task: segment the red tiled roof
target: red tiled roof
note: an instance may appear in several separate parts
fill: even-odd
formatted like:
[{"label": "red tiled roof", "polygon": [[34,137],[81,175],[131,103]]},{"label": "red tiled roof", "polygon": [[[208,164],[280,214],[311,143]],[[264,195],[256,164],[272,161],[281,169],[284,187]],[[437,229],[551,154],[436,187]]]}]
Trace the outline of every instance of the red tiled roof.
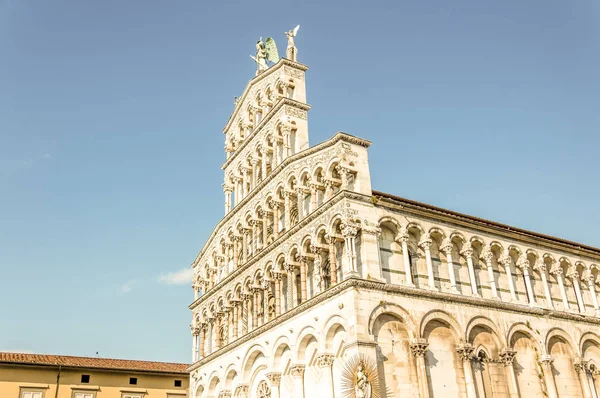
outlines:
[{"label": "red tiled roof", "polygon": [[34,354],[18,353],[0,352],[0,364],[4,363],[38,365],[49,365],[69,367],[88,368],[152,372],[173,373],[187,373],[188,364],[178,363],[159,362],[105,358],[83,357],[56,355]]}]

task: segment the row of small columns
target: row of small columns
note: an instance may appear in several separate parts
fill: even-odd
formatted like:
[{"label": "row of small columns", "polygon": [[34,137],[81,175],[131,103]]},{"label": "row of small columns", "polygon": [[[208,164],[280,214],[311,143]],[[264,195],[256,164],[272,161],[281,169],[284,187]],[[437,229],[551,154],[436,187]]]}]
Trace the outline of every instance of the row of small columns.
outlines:
[{"label": "row of small columns", "polygon": [[[429,344],[423,339],[416,339],[410,345],[410,349],[416,359],[417,374],[420,397],[425,398],[429,398],[429,390],[427,382],[427,377],[425,357]],[[471,362],[474,358],[475,347],[468,343],[458,344],[456,350],[461,359],[464,373],[467,392],[467,398],[477,398],[478,394],[476,390],[475,379]],[[504,364],[510,398],[520,398],[516,375],[512,364],[518,352],[504,349],[499,355],[500,361]],[[592,373],[587,361],[577,357],[574,362],[574,366],[579,378],[583,393],[585,398],[594,398],[593,391],[593,382]],[[544,383],[546,387],[546,393],[549,398],[558,398],[558,393],[555,380],[552,369],[553,359],[550,355],[545,355],[540,358],[539,363],[542,367]]]},{"label": "row of small columns", "polygon": [[[263,279],[261,285],[253,285],[250,292],[243,293],[241,299],[232,299],[229,306],[225,306],[223,310],[206,319],[202,325],[192,326],[192,361],[194,362],[219,349],[225,342],[220,341],[219,331],[223,321],[227,321],[228,340],[232,341],[237,339],[240,332],[243,335],[269,321],[268,306],[269,292],[271,288],[270,284],[274,283],[275,317],[279,316],[283,311],[283,306],[281,300],[283,296],[283,273],[274,272],[271,280]],[[325,247],[312,245],[310,249],[311,253],[297,256],[294,261],[290,261],[284,264],[283,270],[285,271],[287,284],[287,300],[285,308],[289,310],[294,308],[299,299],[300,304],[307,300],[307,261],[321,255]],[[343,239],[347,248],[346,254],[356,274],[356,254],[354,250],[354,244],[357,233],[356,227],[345,225],[342,229],[342,236],[326,235],[325,239],[328,244],[326,250],[329,257],[330,271],[330,287],[338,283],[337,278],[338,268],[335,242]],[[300,278],[300,292],[297,291],[295,273],[296,268],[299,268]],[[248,331],[248,315],[252,313],[252,328]],[[263,317],[258,317],[262,306]],[[212,346],[213,338],[215,332],[215,347]],[[262,304],[260,301],[261,291],[263,299]]]},{"label": "row of small columns", "polygon": [[[406,277],[406,286],[415,287],[412,277],[411,265],[408,252],[409,233],[403,227],[394,239],[397,243],[401,244]],[[440,249],[446,256],[450,285],[450,292],[459,294],[457,286],[452,255],[453,245],[449,238],[445,238],[440,245]],[[526,255],[521,255],[516,264],[523,272],[529,304],[533,306],[537,306],[533,289],[531,284],[530,263]],[[432,240],[427,234],[418,244],[424,250],[426,259],[429,289],[436,290],[431,251]],[[471,289],[474,296],[481,297],[477,288],[473,260],[474,251],[471,244],[467,241],[461,251],[467,261]],[[482,258],[485,262],[487,268],[492,298],[498,300],[500,299],[497,288],[492,264],[493,254],[489,246],[486,246],[482,253]],[[503,267],[508,276],[507,280],[512,302],[518,301],[512,276],[511,265],[513,261],[507,250],[505,250],[498,261]],[[566,292],[562,267],[556,266],[548,272],[556,277],[561,294],[563,309],[571,312]],[[572,280],[580,313],[586,313],[580,285],[580,277],[578,272],[573,268],[565,275]],[[550,309],[554,309],[549,283],[547,277],[547,267],[545,263],[541,262],[534,267],[540,272],[544,289],[547,305]],[[596,315],[600,317],[600,309],[595,288],[595,277],[589,272],[585,279],[587,281]]]},{"label": "row of small columns", "polygon": [[[423,339],[415,339],[410,345],[410,349],[415,358],[418,386],[421,398],[429,398],[429,391],[425,357],[429,344]],[[457,346],[456,350],[462,362],[467,392],[467,398],[478,398],[472,364],[475,349],[470,343],[464,343]],[[326,353],[318,355],[316,363],[321,370],[324,384],[322,391],[322,398],[334,398],[333,367],[335,358],[333,354]],[[517,352],[512,350],[503,350],[499,355],[499,359],[504,365],[510,398],[519,398],[520,396],[517,380],[513,365]],[[573,363],[585,398],[594,398],[594,384],[591,370],[587,361],[577,357]],[[550,398],[558,398],[558,393],[552,367],[554,360],[551,356],[545,355],[540,358],[539,363],[543,371],[543,380],[546,390],[545,394]],[[301,364],[291,365],[290,372],[294,382],[293,386],[294,390],[293,396],[304,397],[304,383],[305,365]],[[271,372],[266,374],[271,390],[271,398],[280,398],[281,372]],[[234,397],[248,396],[248,385],[241,385],[236,388]],[[219,397],[231,397],[231,392],[227,390],[220,393]]]},{"label": "row of small columns", "polygon": [[[321,369],[322,375],[322,380],[325,384],[322,391],[325,397],[334,397],[333,382],[333,373],[332,369],[335,357],[331,354],[320,354],[316,359],[317,366]],[[305,368],[305,364],[295,364],[290,367],[290,374],[293,379],[293,392],[292,396],[297,397],[304,397],[305,391],[304,380]],[[265,375],[269,383],[271,398],[280,398],[280,389],[282,373],[278,372],[270,372]],[[234,398],[243,397],[249,397],[249,386],[245,384],[236,387],[234,394]],[[219,398],[227,398],[231,397],[231,390],[220,391]]]}]

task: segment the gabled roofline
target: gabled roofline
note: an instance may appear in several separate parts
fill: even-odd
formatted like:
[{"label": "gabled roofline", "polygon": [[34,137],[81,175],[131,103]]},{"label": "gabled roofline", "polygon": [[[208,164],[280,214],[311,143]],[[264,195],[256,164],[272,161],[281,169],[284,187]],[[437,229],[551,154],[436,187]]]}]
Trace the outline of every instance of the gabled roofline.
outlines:
[{"label": "gabled roofline", "polygon": [[297,69],[304,71],[308,70],[308,66],[297,62],[292,61],[286,58],[281,58],[278,63],[272,66],[262,73],[256,76],[249,81],[246,86],[242,94],[239,99],[239,101],[223,129],[224,134],[230,127],[232,123],[240,109],[248,93],[254,84],[261,80],[265,77],[271,74],[280,69],[283,65],[291,66]]}]

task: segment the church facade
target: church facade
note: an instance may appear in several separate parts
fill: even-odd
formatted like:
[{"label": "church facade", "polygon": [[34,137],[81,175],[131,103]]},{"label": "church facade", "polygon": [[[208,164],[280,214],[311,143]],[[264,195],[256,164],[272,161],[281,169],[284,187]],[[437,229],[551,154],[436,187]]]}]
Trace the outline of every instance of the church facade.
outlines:
[{"label": "church facade", "polygon": [[223,185],[225,214],[194,261],[194,301],[190,304],[193,347],[189,395],[193,398],[242,397],[260,398],[495,397],[574,397],[597,398],[600,393],[600,308],[598,304],[600,249],[534,233],[375,191],[371,185],[368,158],[369,141],[340,132],[321,144],[309,146],[305,74],[308,67],[295,61],[295,46],[292,59],[283,58],[270,67],[261,69],[246,87],[224,129],[226,156]]}]

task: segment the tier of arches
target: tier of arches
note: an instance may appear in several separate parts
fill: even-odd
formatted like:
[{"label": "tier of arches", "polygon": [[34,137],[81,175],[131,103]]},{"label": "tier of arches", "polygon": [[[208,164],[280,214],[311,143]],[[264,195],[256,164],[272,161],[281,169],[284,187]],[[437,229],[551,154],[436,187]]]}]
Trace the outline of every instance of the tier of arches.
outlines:
[{"label": "tier of arches", "polygon": [[449,229],[445,226],[418,222],[401,222],[393,216],[384,216],[379,221],[379,247],[382,276],[388,283],[413,286],[430,290],[437,290],[492,299],[590,315],[599,315],[597,292],[599,281],[598,270],[600,262],[583,261],[566,254],[542,250],[514,242],[507,242],[477,234]]},{"label": "tier of arches", "polygon": [[353,189],[353,179],[348,177],[355,172],[350,165],[345,165],[335,157],[326,163],[319,163],[311,167],[305,167],[296,172],[289,173],[274,185],[274,189],[267,191],[259,201],[242,213],[236,214],[236,218],[222,228],[223,232],[196,266],[194,285],[195,299],[221,281],[224,277],[250,260],[258,253],[269,248],[279,237],[312,213],[342,189]]},{"label": "tier of arches", "polygon": [[[305,326],[290,336],[288,332],[274,339],[273,345],[258,341],[252,344],[239,355],[240,359],[220,368],[212,368],[206,377],[198,378],[190,388],[194,398],[231,397],[271,397],[316,396],[326,383],[333,390],[335,381],[339,379],[347,339],[347,323],[338,315],[334,315],[318,326]],[[302,389],[302,395],[298,395],[298,389]]]},{"label": "tier of arches", "polygon": [[356,269],[355,257],[346,247],[356,247],[357,229],[345,224],[341,215],[337,213],[328,224],[321,224],[315,228],[314,234],[305,236],[287,249],[282,247],[265,258],[262,263],[257,265],[232,281],[216,296],[196,310],[192,324],[193,344],[193,361],[203,358],[319,294],[343,280],[347,270]]},{"label": "tier of arches", "polygon": [[[545,323],[510,323],[503,327],[486,316],[474,316],[461,322],[448,312],[433,310],[416,317],[397,304],[383,303],[373,310],[368,318],[368,334],[375,345],[367,353],[377,364],[378,396],[416,396],[427,398],[454,396],[472,398],[499,397],[554,397],[559,398],[596,397],[600,391],[600,338],[595,332],[582,332],[575,328],[568,330]],[[350,339],[348,321],[336,314],[321,325],[307,326],[291,335],[282,327],[281,337],[270,336],[271,344],[258,341],[241,353],[229,354],[240,359],[224,366],[212,367],[211,372],[192,385],[193,398],[230,397],[260,397],[283,398],[298,396],[320,396],[325,398],[342,396],[342,370],[349,357],[355,354],[355,346]]]},{"label": "tier of arches", "polygon": [[265,85],[264,89],[258,88],[249,94],[238,112],[238,116],[235,123],[231,127],[226,135],[225,147],[227,158],[233,154],[248,137],[252,134],[254,127],[258,125],[273,108],[278,101],[284,98],[295,99],[296,81],[290,77],[282,78],[278,78],[274,83]]}]

